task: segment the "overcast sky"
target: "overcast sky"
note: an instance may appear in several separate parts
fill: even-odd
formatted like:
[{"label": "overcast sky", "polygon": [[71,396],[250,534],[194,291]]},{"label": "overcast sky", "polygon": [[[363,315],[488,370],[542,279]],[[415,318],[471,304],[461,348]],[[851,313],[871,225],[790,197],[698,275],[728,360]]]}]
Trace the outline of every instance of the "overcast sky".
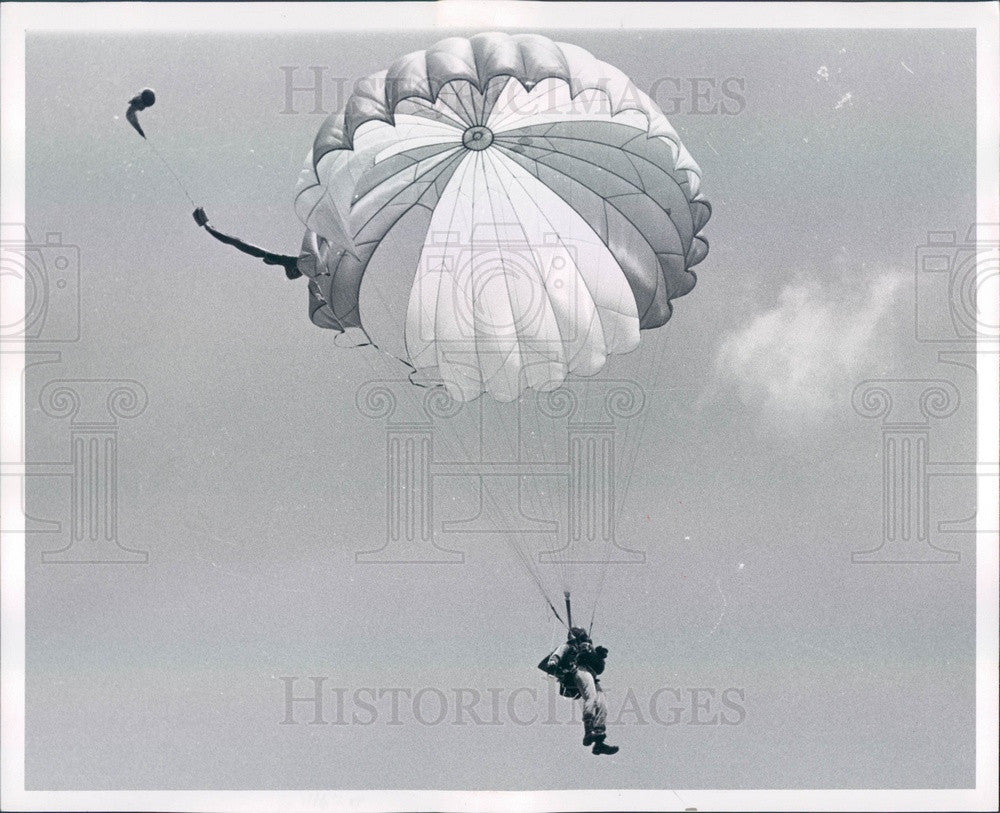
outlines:
[{"label": "overcast sky", "polygon": [[[344,101],[335,91],[442,35],[33,36],[27,51],[28,227],[35,239],[56,231],[81,250],[81,342],[64,347],[61,364],[36,368],[31,393],[51,378],[133,378],[149,392],[149,409],[120,427],[119,536],[122,544],[150,552],[148,565],[43,566],[40,551],[64,544],[42,535],[28,542],[28,788],[967,787],[973,780],[974,559],[971,537],[947,537],[961,563],[936,566],[851,565],[851,552],[877,547],[881,539],[882,462],[880,424],[854,414],[850,392],[865,378],[946,378],[962,391],[962,409],[932,428],[933,459],[959,462],[973,455],[973,379],[914,340],[914,255],[930,230],[966,232],[974,216],[974,35],[966,32],[546,32],[585,47],[654,93],[703,171],[703,189],[714,209],[697,286],[650,345],[663,364],[655,378],[633,357],[617,370],[640,378],[650,397],[645,432],[629,434],[636,460],[618,531],[621,544],[647,552],[645,565],[610,568],[594,633],[612,651],[606,676],[619,757],[599,762],[580,748],[578,725],[545,725],[547,684],[534,665],[559,638],[533,585],[502,543],[448,538],[467,558],[462,565],[357,565],[354,554],[384,543],[385,428],[357,412],[355,392],[376,370],[369,352],[343,349],[307,319],[305,286],[217,244],[194,226],[186,197],[122,117],[128,99],[148,84],[159,98],[143,120],[156,145],[218,227],[279,251],[296,253],[303,232],[291,206],[294,181],[321,120],[308,93],[285,100],[286,66],[302,85],[323,65],[326,113]],[[295,692],[307,694],[310,675],[326,676],[328,712],[344,687],[350,720],[359,687],[452,690],[537,690],[517,708],[533,725],[420,725],[403,699],[402,725],[391,725],[385,698],[372,725],[310,726],[304,703],[286,727],[282,676],[301,676]],[[34,460],[66,459],[69,427],[42,414],[29,401],[29,450]],[[68,521],[68,492],[59,483],[30,482],[29,514]],[[720,703],[725,689],[741,690],[739,725],[692,725],[692,689],[714,690],[706,715],[738,716]],[[931,506],[935,522],[973,513],[971,480]],[[649,700],[662,686],[679,690],[658,707],[680,706],[678,725],[651,720]],[[617,711],[631,689],[642,713]]]}]

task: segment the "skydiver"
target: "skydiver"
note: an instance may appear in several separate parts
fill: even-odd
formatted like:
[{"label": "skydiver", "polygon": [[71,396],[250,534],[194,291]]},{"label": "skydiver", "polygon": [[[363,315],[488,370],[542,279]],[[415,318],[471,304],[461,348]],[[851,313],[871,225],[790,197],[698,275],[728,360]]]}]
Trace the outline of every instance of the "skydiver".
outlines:
[{"label": "skydiver", "polygon": [[579,698],[583,700],[584,746],[592,746],[592,753],[596,755],[612,755],[619,751],[619,747],[606,744],[606,729],[607,705],[598,676],[603,673],[608,652],[607,648],[600,646],[595,648],[586,630],[578,627],[571,627],[566,641],[539,664],[539,668],[558,679],[560,687],[560,695],[571,698]]},{"label": "skydiver", "polygon": [[203,228],[216,239],[225,244],[230,245],[249,255],[263,260],[265,264],[283,266],[287,279],[295,279],[302,276],[302,272],[298,268],[298,257],[272,253],[234,237],[222,233],[210,226],[207,215],[203,208],[199,207],[192,213],[196,223]]},{"label": "skydiver", "polygon": [[[197,207],[192,214],[197,224],[218,240],[258,259],[262,259],[265,264],[282,266],[288,279],[295,279],[303,275],[298,266],[299,258],[270,252],[219,231],[210,226],[208,217],[203,208]],[[156,100],[155,92],[150,88],[145,88],[130,100],[126,113],[126,119],[135,130],[150,146],[164,164],[189,200],[195,205],[187,189],[169,164],[148,139],[138,120],[138,113],[154,105]]]},{"label": "skydiver", "polygon": [[146,88],[130,100],[128,108],[126,112],[126,119],[142,138],[147,138],[138,120],[137,113],[142,111],[154,105],[156,99],[154,91],[150,88]]}]

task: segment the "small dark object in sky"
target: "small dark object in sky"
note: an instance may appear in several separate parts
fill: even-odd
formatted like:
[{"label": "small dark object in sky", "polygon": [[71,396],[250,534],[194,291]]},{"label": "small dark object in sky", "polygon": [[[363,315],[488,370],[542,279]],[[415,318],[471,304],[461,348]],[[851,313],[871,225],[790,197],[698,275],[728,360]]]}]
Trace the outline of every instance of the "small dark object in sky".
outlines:
[{"label": "small dark object in sky", "polygon": [[126,115],[126,119],[143,138],[146,138],[145,134],[140,125],[137,118],[137,113],[146,109],[154,105],[156,99],[154,90],[146,88],[130,100]]}]

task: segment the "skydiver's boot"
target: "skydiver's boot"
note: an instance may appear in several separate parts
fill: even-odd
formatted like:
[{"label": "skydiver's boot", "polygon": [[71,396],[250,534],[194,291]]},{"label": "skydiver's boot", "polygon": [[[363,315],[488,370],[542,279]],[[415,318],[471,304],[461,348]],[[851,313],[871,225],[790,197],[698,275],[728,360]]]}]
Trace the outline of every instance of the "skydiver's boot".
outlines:
[{"label": "skydiver's boot", "polygon": [[614,755],[619,751],[619,747],[605,744],[605,736],[600,736],[594,743],[592,750],[592,753],[596,755]]},{"label": "skydiver's boot", "polygon": [[583,746],[586,747],[591,746],[596,740],[596,736],[589,732],[584,735],[583,741]]}]

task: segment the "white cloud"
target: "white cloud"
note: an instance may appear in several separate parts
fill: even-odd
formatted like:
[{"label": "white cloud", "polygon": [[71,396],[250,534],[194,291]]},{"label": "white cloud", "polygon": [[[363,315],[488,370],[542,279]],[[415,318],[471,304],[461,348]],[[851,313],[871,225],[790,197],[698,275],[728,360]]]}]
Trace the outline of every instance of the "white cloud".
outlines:
[{"label": "white cloud", "polygon": [[784,287],[774,308],[755,316],[746,326],[725,335],[716,356],[717,385],[733,384],[742,403],[780,420],[804,420],[820,416],[843,404],[865,372],[884,363],[889,317],[898,307],[897,295],[903,283],[902,275],[883,273],[850,295],[850,286],[841,286],[832,294],[814,284],[796,283]]}]

